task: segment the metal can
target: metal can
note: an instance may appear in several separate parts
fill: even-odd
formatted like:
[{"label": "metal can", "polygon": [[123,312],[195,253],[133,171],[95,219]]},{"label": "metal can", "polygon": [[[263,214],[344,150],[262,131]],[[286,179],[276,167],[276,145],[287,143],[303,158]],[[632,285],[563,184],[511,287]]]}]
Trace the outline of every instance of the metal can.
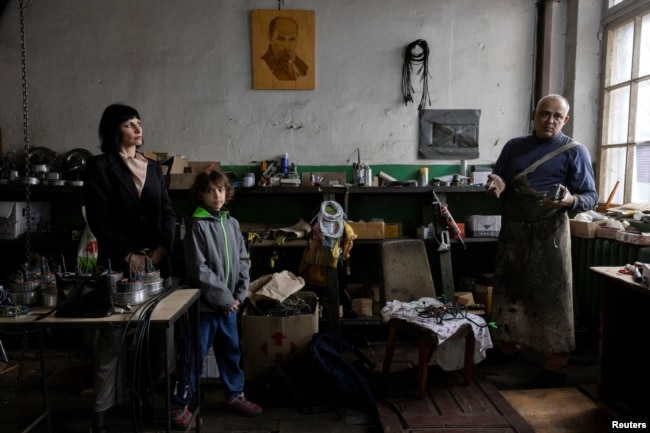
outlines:
[{"label": "metal can", "polygon": [[373,182],[372,181],[372,170],[369,166],[365,168],[365,186],[372,186]]},{"label": "metal can", "polygon": [[253,187],[255,183],[255,177],[253,173],[246,173],[243,175],[243,179],[242,183],[243,187]]},{"label": "metal can", "polygon": [[428,167],[422,167],[420,170],[420,176],[419,185],[422,186],[428,186],[429,182],[428,175]]}]

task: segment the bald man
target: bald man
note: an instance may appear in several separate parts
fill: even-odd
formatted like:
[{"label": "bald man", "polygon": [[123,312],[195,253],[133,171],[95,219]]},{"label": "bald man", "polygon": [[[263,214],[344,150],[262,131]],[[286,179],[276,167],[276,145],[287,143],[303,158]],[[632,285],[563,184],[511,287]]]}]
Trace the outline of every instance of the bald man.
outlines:
[{"label": "bald man", "polygon": [[585,147],[561,132],[569,119],[569,103],[562,95],[552,94],[541,98],[531,116],[534,128],[533,134],[514,138],[505,144],[487,184],[488,193],[502,201],[502,226],[497,245],[496,276],[493,298],[492,313],[498,325],[492,337],[511,353],[513,344],[526,346],[545,354],[543,370],[527,384],[527,388],[546,388],[559,387],[565,383],[569,353],[575,349],[572,285],[571,240],[567,212],[579,213],[594,209],[598,200],[590,155]]}]

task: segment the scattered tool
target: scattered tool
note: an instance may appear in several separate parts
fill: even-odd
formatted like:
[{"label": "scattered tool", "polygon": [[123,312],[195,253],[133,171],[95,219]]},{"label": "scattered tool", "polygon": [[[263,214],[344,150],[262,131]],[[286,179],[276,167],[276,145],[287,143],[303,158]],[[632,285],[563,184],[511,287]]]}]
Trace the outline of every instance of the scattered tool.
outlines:
[{"label": "scattered tool", "polygon": [[261,242],[261,237],[259,233],[253,231],[249,231],[247,234],[247,248],[249,252],[255,242]]},{"label": "scattered tool", "polygon": [[261,175],[260,182],[260,186],[267,186],[271,184],[271,178],[277,170],[276,164],[275,162],[271,162],[267,165],[266,161],[263,161],[261,165],[262,170],[263,170]]},{"label": "scattered tool", "polygon": [[447,230],[443,230],[440,234],[441,240],[440,239],[438,251],[442,252],[444,251],[448,251],[450,248],[450,242],[449,233]]},{"label": "scattered tool", "polygon": [[[432,191],[434,198],[434,202],[433,204],[439,208],[440,215],[445,219],[447,226],[458,239],[465,249],[466,245],[463,240],[461,235],[461,231],[450,212],[446,204],[442,203],[434,191]],[[449,234],[447,231],[447,243],[449,243]],[[443,241],[440,245],[442,246]]]}]

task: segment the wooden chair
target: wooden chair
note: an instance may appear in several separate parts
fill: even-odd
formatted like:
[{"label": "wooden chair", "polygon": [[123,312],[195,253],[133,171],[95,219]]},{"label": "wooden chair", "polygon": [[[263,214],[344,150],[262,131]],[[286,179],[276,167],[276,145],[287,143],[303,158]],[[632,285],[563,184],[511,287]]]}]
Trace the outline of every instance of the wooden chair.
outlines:
[{"label": "wooden chair", "polygon": [[[424,241],[417,239],[383,241],[381,248],[381,261],[383,286],[385,291],[386,301],[396,300],[404,302],[410,302],[425,297],[437,298],[435,290],[430,265],[425,246]],[[383,367],[383,375],[389,375],[395,347],[399,335],[403,333],[414,337],[418,343],[418,395],[422,400],[426,395],[428,366],[434,350],[438,343],[438,338],[435,332],[402,319],[394,318],[388,322],[389,329],[387,344]],[[471,326],[467,325],[462,327],[452,338],[465,338],[463,381],[464,385],[469,385],[472,379],[473,369],[474,336]]]}]

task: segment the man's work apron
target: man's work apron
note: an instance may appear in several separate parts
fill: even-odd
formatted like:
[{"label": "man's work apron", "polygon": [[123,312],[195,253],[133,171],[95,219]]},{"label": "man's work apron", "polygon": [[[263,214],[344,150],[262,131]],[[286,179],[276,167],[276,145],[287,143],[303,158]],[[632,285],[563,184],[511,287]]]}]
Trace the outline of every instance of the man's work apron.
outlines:
[{"label": "man's work apron", "polygon": [[[497,245],[496,278],[493,296],[493,316],[498,326],[493,332],[495,341],[520,344],[544,353],[559,353],[572,351],[575,347],[572,290],[571,240],[567,212],[547,208],[542,204],[544,193],[535,190],[528,181],[527,175],[542,164],[538,162],[512,180],[510,194],[505,203],[502,218],[502,227]],[[566,150],[567,145],[560,149]]]}]

